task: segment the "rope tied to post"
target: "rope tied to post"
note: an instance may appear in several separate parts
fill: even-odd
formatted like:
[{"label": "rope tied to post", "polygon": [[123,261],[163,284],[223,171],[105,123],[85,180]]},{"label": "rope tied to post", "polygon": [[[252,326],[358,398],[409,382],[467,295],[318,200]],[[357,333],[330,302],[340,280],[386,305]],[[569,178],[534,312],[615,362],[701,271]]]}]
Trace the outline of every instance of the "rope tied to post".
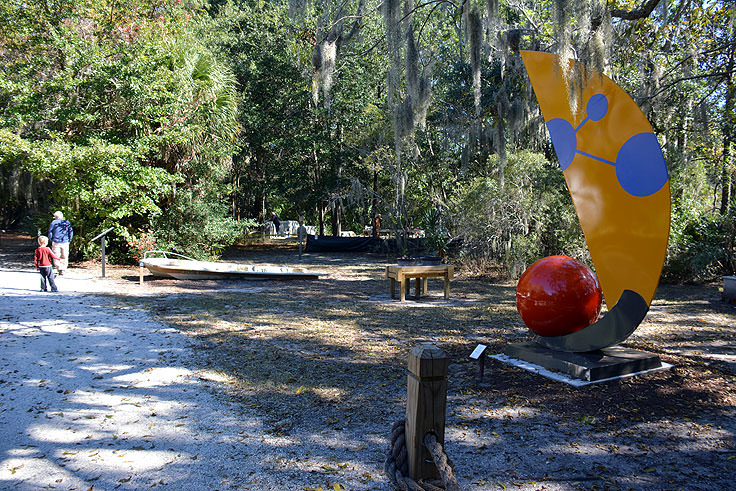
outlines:
[{"label": "rope tied to post", "polygon": [[405,434],[405,419],[395,422],[391,429],[390,445],[384,466],[384,470],[395,489],[399,489],[403,491],[459,491],[452,463],[434,434],[430,432],[424,435],[423,441],[432,458],[441,476],[441,480],[426,481],[416,482],[408,476],[408,464]]}]

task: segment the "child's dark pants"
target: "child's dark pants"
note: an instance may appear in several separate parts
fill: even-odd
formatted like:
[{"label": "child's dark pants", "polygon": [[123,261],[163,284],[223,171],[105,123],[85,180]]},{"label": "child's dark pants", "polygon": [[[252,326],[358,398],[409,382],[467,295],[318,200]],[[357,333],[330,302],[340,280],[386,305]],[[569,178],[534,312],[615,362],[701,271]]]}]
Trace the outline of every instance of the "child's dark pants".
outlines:
[{"label": "child's dark pants", "polygon": [[54,272],[52,266],[43,266],[38,268],[41,275],[41,291],[47,291],[47,279],[52,292],[58,291],[57,287],[54,280]]}]

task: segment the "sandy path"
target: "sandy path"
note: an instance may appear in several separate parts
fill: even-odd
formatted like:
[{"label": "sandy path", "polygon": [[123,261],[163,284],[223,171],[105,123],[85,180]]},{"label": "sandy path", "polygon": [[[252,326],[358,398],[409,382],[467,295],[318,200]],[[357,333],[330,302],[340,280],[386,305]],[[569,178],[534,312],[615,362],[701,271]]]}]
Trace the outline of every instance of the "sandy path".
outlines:
[{"label": "sandy path", "polygon": [[[75,269],[58,281],[62,294],[39,293],[39,275],[28,268],[28,247],[0,247],[0,489],[168,489],[389,490],[382,468],[389,427],[403,412],[405,388],[402,362],[376,363],[374,385],[362,384],[363,371],[343,386],[319,382],[320,370],[329,358],[336,375],[355,374],[348,353],[370,353],[375,344],[373,336],[362,346],[343,348],[332,340],[293,336],[304,317],[317,337],[324,328],[351,336],[352,328],[324,323],[337,308],[364,320],[359,336],[386,335],[409,344],[415,335],[391,334],[390,325],[371,329],[372,324],[404,321],[374,307],[387,299],[383,284],[364,282],[365,270],[343,267],[344,259],[314,258],[315,264],[335,271],[329,282],[298,290],[306,301],[293,302],[281,294],[284,284],[239,285],[147,280],[146,288],[138,288],[133,270],[116,279],[98,279],[99,271]],[[446,345],[455,351],[450,373],[445,441],[463,491],[507,489],[568,491],[574,489],[698,490],[734,489],[736,437],[732,373],[699,357],[667,357],[676,368],[658,374],[576,390],[492,361],[482,382],[476,379],[477,369],[453,340],[476,333],[475,323],[456,334],[448,330]],[[722,334],[735,326],[733,310],[711,301],[696,288],[673,287],[679,294],[670,293],[631,340],[666,354],[680,343],[721,349],[732,340]],[[477,317],[488,326],[484,334],[496,347],[517,336],[504,325],[502,310],[497,324],[483,311]],[[333,390],[316,406],[297,407],[300,384]],[[342,294],[349,276],[365,284],[363,302],[350,311]],[[459,280],[454,296],[502,302],[502,297],[483,293],[472,297],[475,285]],[[178,326],[175,331],[134,306],[149,294],[148,309]],[[405,305],[400,314],[418,321],[430,309]],[[252,301],[244,293],[258,293],[257,308],[229,309],[234,302]],[[275,304],[288,314],[272,325],[257,316],[269,316]],[[280,369],[296,373],[293,387],[284,381]],[[222,340],[208,333],[222,327]],[[358,410],[357,406],[371,404],[373,411]],[[280,358],[280,348],[294,357]],[[463,301],[462,306],[473,309],[473,301]],[[311,354],[324,347],[324,357]],[[241,383],[228,383],[225,373]],[[223,295],[224,288],[239,295]],[[244,327],[230,331],[230,323]]]},{"label": "sandy path", "polygon": [[214,384],[204,372],[193,372],[185,363],[192,347],[188,338],[149,317],[147,313],[115,304],[111,299],[89,293],[109,288],[110,283],[73,271],[58,281],[61,294],[39,293],[39,275],[30,269],[25,271],[1,269],[0,278],[0,489],[135,489],[157,487],[194,490],[201,489],[264,488],[279,484],[261,473],[261,439],[248,436],[259,432],[260,421],[243,416],[239,409],[215,398],[208,386]]}]

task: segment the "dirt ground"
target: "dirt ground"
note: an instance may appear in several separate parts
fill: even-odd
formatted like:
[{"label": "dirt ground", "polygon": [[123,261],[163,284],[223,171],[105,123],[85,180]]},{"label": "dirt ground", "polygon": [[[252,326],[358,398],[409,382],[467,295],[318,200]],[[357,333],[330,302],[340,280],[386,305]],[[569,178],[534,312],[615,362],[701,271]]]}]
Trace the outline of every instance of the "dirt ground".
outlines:
[{"label": "dirt ground", "polygon": [[[143,286],[139,286],[139,268],[106,265],[111,295],[119,303],[144,307],[161,320],[196,340],[199,347],[191,362],[223,376],[222,396],[240,402],[245,410],[257,412],[267,424],[265,433],[293,446],[292,457],[275,459],[272,466],[282,472],[312,472],[316,483],[339,483],[347,489],[372,489],[380,474],[390,426],[405,413],[406,363],[409,350],[418,342],[432,341],[450,357],[446,446],[463,489],[735,489],[736,465],[736,306],[721,302],[718,285],[661,285],[645,321],[624,346],[653,352],[675,367],[669,370],[576,388],[489,359],[484,379],[479,381],[477,365],[467,357],[478,343],[487,344],[491,353],[501,353],[507,344],[530,339],[515,309],[515,284],[493,282],[457,272],[449,302],[443,299],[441,280],[429,280],[430,296],[420,302],[390,300],[384,273],[389,257],[363,254],[305,254],[300,260],[295,243],[278,242],[232,248],[223,260],[264,265],[300,265],[322,274],[319,280],[245,281],[183,281],[155,278],[146,272]],[[318,449],[300,448],[294,437],[305,432],[349,435],[357,444],[336,456],[332,465],[309,466],[310,455]],[[2,246],[4,265],[28,263],[22,248],[10,253],[8,238]],[[372,470],[348,479],[352,459],[367,463]],[[72,264],[72,268],[99,273],[100,263]]]}]

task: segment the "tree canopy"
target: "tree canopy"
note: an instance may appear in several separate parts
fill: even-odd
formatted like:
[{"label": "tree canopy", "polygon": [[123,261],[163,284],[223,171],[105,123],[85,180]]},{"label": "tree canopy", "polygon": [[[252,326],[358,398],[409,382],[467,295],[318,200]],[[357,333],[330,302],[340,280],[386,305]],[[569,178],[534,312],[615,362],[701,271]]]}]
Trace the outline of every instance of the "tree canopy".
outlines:
[{"label": "tree canopy", "polygon": [[[26,3],[0,0],[0,203],[5,227],[22,224],[35,230],[51,209],[62,208],[85,238],[113,225],[127,257],[151,242],[186,253],[215,256],[272,211],[294,220],[301,212],[324,233],[362,229],[382,213],[386,227],[401,231],[415,225],[426,229],[428,242],[479,268],[500,265],[512,276],[541,255],[562,253],[587,258],[577,221],[519,54],[520,48],[553,52],[604,72],[631,94],[647,115],[662,145],[670,171],[673,194],[673,221],[666,272],[673,279],[705,278],[734,270],[736,168],[733,163],[734,115],[734,4],[717,0],[565,0],[545,1],[357,0],[271,1],[103,0]],[[75,252],[82,256],[92,251],[79,242]]]}]

